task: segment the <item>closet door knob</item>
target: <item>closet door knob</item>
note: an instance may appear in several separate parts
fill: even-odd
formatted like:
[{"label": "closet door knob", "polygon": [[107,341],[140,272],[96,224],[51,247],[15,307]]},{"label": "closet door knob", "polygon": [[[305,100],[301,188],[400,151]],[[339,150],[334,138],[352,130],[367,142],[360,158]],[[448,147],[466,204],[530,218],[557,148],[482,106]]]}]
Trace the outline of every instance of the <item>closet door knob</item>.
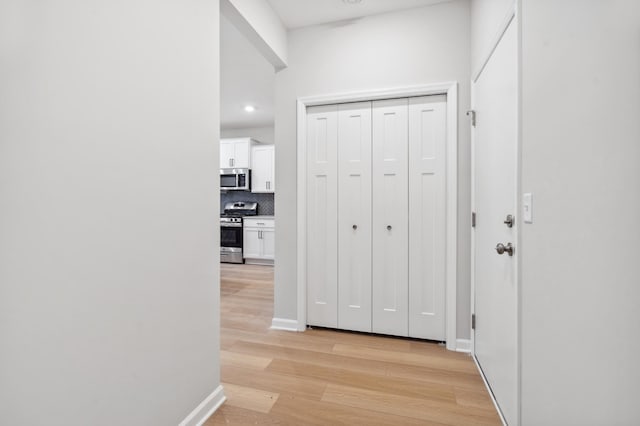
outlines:
[{"label": "closet door knob", "polygon": [[392,230],[392,226],[391,225],[387,225],[386,229],[388,230]]},{"label": "closet door knob", "polygon": [[355,230],[357,229],[357,225],[355,224],[351,227]]}]

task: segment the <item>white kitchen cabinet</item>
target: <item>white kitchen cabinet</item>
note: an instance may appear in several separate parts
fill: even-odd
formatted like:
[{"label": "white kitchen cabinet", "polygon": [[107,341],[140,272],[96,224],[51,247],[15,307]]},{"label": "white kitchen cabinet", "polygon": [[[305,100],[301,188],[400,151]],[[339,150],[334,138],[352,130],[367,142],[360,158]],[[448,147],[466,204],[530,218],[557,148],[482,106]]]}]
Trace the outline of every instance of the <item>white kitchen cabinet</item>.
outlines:
[{"label": "white kitchen cabinet", "polygon": [[445,340],[445,309],[446,197],[445,161],[446,137],[446,96],[429,96],[311,107],[307,108],[307,324],[312,325],[437,340]]},{"label": "white kitchen cabinet", "polygon": [[258,142],[250,138],[229,138],[220,140],[220,168],[251,168],[251,148],[257,144]]},{"label": "white kitchen cabinet", "polygon": [[259,144],[252,147],[251,160],[252,177],[251,175],[251,191],[257,193],[275,193],[275,149],[274,145],[263,145]]},{"label": "white kitchen cabinet", "polygon": [[243,229],[243,256],[246,264],[273,264],[275,255],[275,221],[273,217],[248,217],[244,218]]},{"label": "white kitchen cabinet", "polygon": [[262,258],[264,259],[273,261],[275,257],[275,228],[273,225],[268,229],[263,229],[260,237],[261,241],[261,248]]}]

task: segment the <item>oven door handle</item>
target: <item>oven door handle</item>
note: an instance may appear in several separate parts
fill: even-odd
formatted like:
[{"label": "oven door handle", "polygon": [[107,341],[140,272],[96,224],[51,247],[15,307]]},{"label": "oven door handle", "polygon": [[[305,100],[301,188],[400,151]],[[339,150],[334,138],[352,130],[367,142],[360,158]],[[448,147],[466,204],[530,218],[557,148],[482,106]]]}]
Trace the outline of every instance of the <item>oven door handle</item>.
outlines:
[{"label": "oven door handle", "polygon": [[242,224],[238,223],[232,223],[222,224],[221,222],[221,228],[241,228],[242,226]]}]

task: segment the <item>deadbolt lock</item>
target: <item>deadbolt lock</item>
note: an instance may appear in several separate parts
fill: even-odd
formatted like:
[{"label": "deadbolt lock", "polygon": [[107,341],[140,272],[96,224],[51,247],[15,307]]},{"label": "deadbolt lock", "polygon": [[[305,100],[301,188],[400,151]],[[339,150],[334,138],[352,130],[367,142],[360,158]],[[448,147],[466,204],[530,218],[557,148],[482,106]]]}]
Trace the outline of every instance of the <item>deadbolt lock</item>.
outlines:
[{"label": "deadbolt lock", "polygon": [[503,223],[507,225],[507,227],[511,228],[514,226],[515,220],[514,216],[510,214],[508,215],[507,215],[505,220]]}]

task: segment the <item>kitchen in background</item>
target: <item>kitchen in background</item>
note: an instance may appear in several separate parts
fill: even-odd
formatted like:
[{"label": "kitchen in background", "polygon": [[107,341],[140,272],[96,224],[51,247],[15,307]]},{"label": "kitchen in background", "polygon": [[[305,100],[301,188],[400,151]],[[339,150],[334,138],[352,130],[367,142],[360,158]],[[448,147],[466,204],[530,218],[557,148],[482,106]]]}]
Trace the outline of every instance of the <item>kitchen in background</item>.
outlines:
[{"label": "kitchen in background", "polygon": [[274,111],[275,69],[264,57],[225,16],[221,14],[221,58],[220,183],[221,262],[229,263],[273,265],[275,248],[275,207],[274,203],[275,181]]},{"label": "kitchen in background", "polygon": [[275,216],[274,193],[253,193],[245,191],[221,191],[220,198],[220,214],[224,213],[224,208],[227,203],[240,202],[253,202],[257,203],[257,215],[264,216]]},{"label": "kitchen in background", "polygon": [[222,138],[220,144],[220,207],[220,226],[221,232],[220,245],[220,261],[224,263],[273,265],[275,250],[275,209],[274,202],[275,180],[275,148],[273,144],[264,144],[250,137]]}]

